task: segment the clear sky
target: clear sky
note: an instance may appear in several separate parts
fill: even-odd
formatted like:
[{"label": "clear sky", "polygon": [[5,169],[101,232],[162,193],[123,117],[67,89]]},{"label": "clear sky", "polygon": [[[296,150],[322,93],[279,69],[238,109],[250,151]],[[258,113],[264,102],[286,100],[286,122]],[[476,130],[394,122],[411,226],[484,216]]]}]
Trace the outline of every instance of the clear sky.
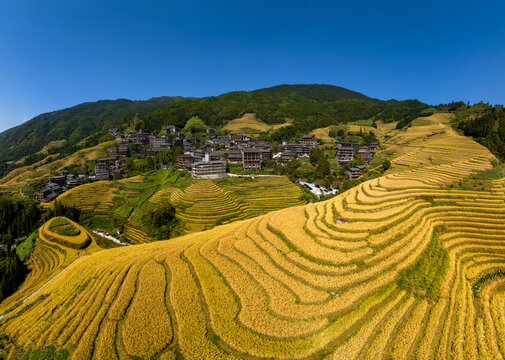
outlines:
[{"label": "clear sky", "polygon": [[233,90],[250,90],[285,83],[321,83],[338,85],[381,99],[399,99],[416,98],[431,104],[460,100],[474,102],[505,103],[505,1],[392,1],[357,1],[235,0],[231,1],[155,0],[0,0],[0,131],[19,124],[41,113],[72,106],[81,102],[120,98],[141,99],[164,95],[205,96],[216,95]]}]

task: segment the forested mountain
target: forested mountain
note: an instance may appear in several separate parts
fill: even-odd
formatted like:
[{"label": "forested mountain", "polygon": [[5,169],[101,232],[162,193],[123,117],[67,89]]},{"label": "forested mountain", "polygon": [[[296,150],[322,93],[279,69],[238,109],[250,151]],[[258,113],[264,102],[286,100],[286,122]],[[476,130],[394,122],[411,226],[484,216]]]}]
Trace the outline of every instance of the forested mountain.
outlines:
[{"label": "forested mountain", "polygon": [[81,104],[73,107],[40,115],[19,126],[8,130],[0,134],[0,167],[4,173],[19,165],[7,165],[7,162],[14,161],[30,155],[24,162],[26,166],[42,159],[43,154],[33,155],[52,141],[66,140],[64,152],[68,153],[76,150],[76,145],[85,138],[94,134],[95,142],[101,139],[99,131],[129,123],[135,114],[139,112],[143,119],[142,125],[149,131],[157,131],[170,123],[183,127],[187,120],[194,116],[198,116],[209,126],[219,128],[229,121],[246,113],[254,113],[268,124],[282,123],[290,118],[297,132],[307,132],[313,129],[350,121],[374,117],[380,119],[395,121],[400,120],[407,116],[415,116],[428,106],[416,100],[398,101],[394,100],[384,101],[370,98],[360,93],[330,85],[280,85],[274,87],[250,91],[236,91],[217,96],[201,98],[161,97],[143,101],[133,101],[125,99],[100,101]]},{"label": "forested mountain", "polygon": [[130,121],[135,114],[145,115],[163,106],[181,99],[180,97],[159,97],[143,101],[134,101],[125,99],[111,100],[104,100],[80,104],[70,108],[41,114],[19,126],[10,129],[0,134],[0,163],[7,161],[16,160],[39,151],[52,141],[67,139],[67,145],[73,145],[97,131],[113,126],[117,126],[126,121]]},{"label": "forested mountain", "polygon": [[428,106],[416,100],[396,101],[397,100],[382,101],[369,98],[362,94],[331,85],[281,85],[275,87],[247,92],[243,91],[232,92],[214,97],[187,99],[162,107],[149,115],[144,119],[146,126],[151,130],[156,130],[168,124],[183,126],[188,119],[194,116],[199,117],[210,126],[217,127],[224,125],[227,121],[241,116],[245,113],[255,113],[257,117],[269,124],[283,123],[288,118],[293,120],[293,124],[299,131],[309,131],[313,129],[334,124],[373,117],[386,120],[396,121],[405,117],[418,114]]}]

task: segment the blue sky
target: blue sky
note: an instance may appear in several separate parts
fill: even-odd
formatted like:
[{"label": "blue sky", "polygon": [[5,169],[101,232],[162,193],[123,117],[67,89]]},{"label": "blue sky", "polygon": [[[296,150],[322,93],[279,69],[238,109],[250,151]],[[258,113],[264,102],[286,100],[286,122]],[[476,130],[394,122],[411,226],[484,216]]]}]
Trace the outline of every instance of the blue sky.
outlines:
[{"label": "blue sky", "polygon": [[132,0],[1,0],[0,8],[0,131],[19,124],[41,113],[72,106],[81,102],[120,98],[141,99],[164,95],[209,96],[236,90],[250,90],[285,83],[321,83],[338,85],[381,99],[400,99],[415,98],[433,104],[457,100],[476,102],[481,100],[505,104],[505,27],[503,21],[505,1],[363,1],[359,2],[341,1],[252,0],[248,1]]}]

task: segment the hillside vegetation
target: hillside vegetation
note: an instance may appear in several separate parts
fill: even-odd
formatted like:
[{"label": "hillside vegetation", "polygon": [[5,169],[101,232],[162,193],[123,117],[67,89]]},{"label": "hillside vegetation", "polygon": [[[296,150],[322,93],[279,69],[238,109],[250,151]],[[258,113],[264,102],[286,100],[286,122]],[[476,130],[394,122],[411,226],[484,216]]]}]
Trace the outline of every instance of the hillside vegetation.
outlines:
[{"label": "hillside vegetation", "polygon": [[[20,291],[0,305],[0,329],[15,342],[12,352],[52,346],[67,351],[73,359],[157,358],[166,359],[236,358],[353,359],[459,358],[478,359],[501,359],[505,354],[503,269],[505,230],[505,180],[482,177],[490,168],[493,157],[487,149],[452,130],[445,116],[434,116],[412,124],[411,128],[395,131],[386,151],[397,156],[386,175],[366,182],[328,201],[276,211],[252,219],[239,221],[166,241],[107,250],[82,257],[43,287],[36,295],[21,303],[31,290]],[[35,248],[42,256],[53,248]]]},{"label": "hillside vegetation", "polygon": [[477,104],[469,109],[462,109],[456,112],[459,119],[458,126],[466,135],[474,137],[478,142],[489,148],[491,152],[501,160],[505,162],[505,110],[494,108],[484,104]]},{"label": "hillside vegetation", "polygon": [[[202,98],[161,97],[143,101],[134,101],[123,99],[113,101],[105,100],[92,103],[85,103],[69,108],[40,115],[19,126],[8,130],[0,134],[0,177],[21,167],[47,161],[51,157],[57,159],[69,156],[77,151],[94,146],[109,139],[108,132],[109,127],[114,126],[126,132],[134,132],[140,129],[158,133],[167,125],[172,124],[184,128],[189,119],[200,120],[208,127],[221,129],[231,122],[229,130],[235,129],[249,133],[276,130],[288,124],[291,125],[290,138],[295,138],[317,128],[344,123],[357,120],[374,118],[386,121],[402,121],[416,117],[429,106],[416,100],[398,101],[394,100],[382,101],[370,98],[362,94],[333,85],[282,85],[253,91],[236,91],[217,96]],[[133,120],[135,113],[140,113],[142,118]]]},{"label": "hillside vegetation", "polygon": [[[75,146],[84,139],[97,132],[107,130],[111,126],[121,127],[129,125],[135,114],[139,113],[143,118],[142,124],[136,124],[151,131],[158,130],[169,124],[177,125],[182,128],[191,117],[198,116],[209,126],[217,128],[248,113],[255,113],[257,117],[270,125],[284,123],[286,119],[294,119],[296,124],[304,131],[333,124],[377,116],[383,119],[398,120],[406,116],[417,113],[428,106],[416,100],[398,101],[394,100],[384,101],[373,99],[354,91],[331,85],[282,85],[248,92],[242,91],[232,92],[217,96],[202,98],[162,97],[154,98],[144,101],[135,101],[124,99],[83,103],[70,108],[42,114],[21,125],[0,133],[0,165],[4,167],[29,155],[29,164],[42,159],[41,154],[52,150],[50,144],[58,144],[70,150],[78,150]],[[60,143],[65,140],[65,144]]]},{"label": "hillside vegetation", "polygon": [[[20,158],[40,151],[47,145],[54,141],[66,140],[66,146],[72,146],[99,130],[107,130],[111,126],[118,126],[131,120],[136,113],[145,115],[160,107],[181,99],[180,97],[159,97],[144,101],[134,101],[125,99],[113,100],[104,100],[80,104],[70,108],[42,114],[18,126],[8,130],[0,134],[0,163],[11,160],[16,160]],[[50,150],[46,147],[45,151]]]},{"label": "hillside vegetation", "polygon": [[248,113],[253,113],[268,125],[284,124],[289,118],[296,130],[301,133],[310,131],[316,128],[363,119],[374,117],[388,121],[397,121],[405,117],[418,115],[428,106],[416,100],[398,101],[394,100],[382,101],[372,99],[352,91],[329,85],[286,85],[284,86],[258,90],[248,92],[242,91],[231,92],[219,96],[195,99],[186,99],[162,107],[145,117],[144,121],[147,127],[152,130],[161,129],[164,125],[173,124],[182,127],[192,116],[198,116],[209,126],[215,128],[221,128],[231,120],[239,118]]}]

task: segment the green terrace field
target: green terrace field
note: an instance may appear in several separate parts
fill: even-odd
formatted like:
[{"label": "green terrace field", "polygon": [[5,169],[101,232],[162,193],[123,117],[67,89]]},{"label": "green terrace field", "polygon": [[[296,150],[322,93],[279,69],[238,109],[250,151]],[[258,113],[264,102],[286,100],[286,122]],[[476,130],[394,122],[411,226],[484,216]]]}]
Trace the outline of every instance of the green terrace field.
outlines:
[{"label": "green terrace field", "polygon": [[[440,133],[444,123],[435,116],[396,134],[388,143],[399,158],[384,176],[367,181],[327,201],[287,208],[164,241],[100,251],[80,258],[43,287],[37,294],[22,302],[38,285],[23,288],[0,304],[0,330],[13,340],[12,356],[50,347],[67,352],[72,359],[238,359],[504,359],[505,352],[505,178],[478,177],[491,169],[494,158],[487,149],[449,129]],[[212,213],[238,217],[241,211],[266,211],[267,204],[284,204],[291,188],[279,178],[275,186],[265,180],[229,179],[222,182],[199,181],[182,190],[172,185],[150,199],[162,202],[165,197],[186,206],[184,216],[210,219]],[[70,260],[48,243],[46,247],[36,247],[36,258],[49,270],[38,274],[54,273]],[[474,190],[458,185],[473,180],[486,182],[486,186]],[[411,152],[420,145],[434,160],[428,162],[423,151]],[[240,201],[256,198],[254,206]],[[44,239],[47,226],[40,229],[39,236]],[[199,201],[211,203],[202,208],[196,205]],[[77,250],[65,250],[70,256]]]},{"label": "green terrace field", "polygon": [[176,216],[181,220],[183,232],[188,233],[199,231],[232,221],[254,217],[267,212],[292,206],[302,205],[304,201],[298,200],[303,191],[285,177],[229,178],[220,181],[202,180],[196,181],[190,174],[176,170],[161,170],[149,175],[114,181],[101,181],[79,186],[61,195],[58,199],[63,205],[72,205],[78,208],[93,213],[90,228],[113,233],[117,230],[123,231],[132,243],[141,243],[153,241],[149,236],[142,220],[144,215],[164,202],[169,202],[176,207]]},{"label": "green terrace field", "polygon": [[172,197],[172,203],[175,204],[178,210],[178,216],[185,224],[185,231],[190,232],[201,231],[216,225],[237,220],[243,219],[248,215],[245,211],[243,203],[231,192],[225,191],[218,186],[211,180],[200,180],[187,188],[183,193],[178,196],[178,201]]},{"label": "green terrace field", "polygon": [[162,170],[149,175],[134,177],[117,181],[100,181],[79,186],[61,195],[58,199],[63,205],[72,205],[82,210],[92,212],[91,228],[112,232],[123,227],[126,234],[132,241],[137,243],[151,241],[147,236],[142,224],[142,216],[156,205],[149,201],[157,192],[166,190],[167,188],[177,186],[183,188],[187,187],[192,182],[191,178],[186,172]]}]

